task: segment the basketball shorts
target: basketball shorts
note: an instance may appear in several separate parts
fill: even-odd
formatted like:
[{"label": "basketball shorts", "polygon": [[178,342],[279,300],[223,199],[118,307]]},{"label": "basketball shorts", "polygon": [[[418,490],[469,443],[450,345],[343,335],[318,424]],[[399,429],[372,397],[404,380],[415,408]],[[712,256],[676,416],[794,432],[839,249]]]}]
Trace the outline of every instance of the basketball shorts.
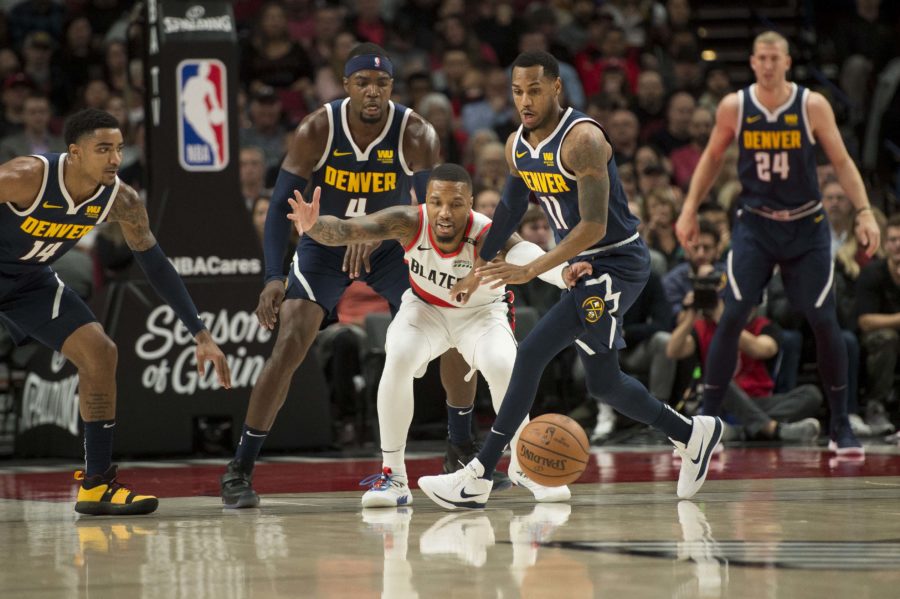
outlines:
[{"label": "basketball shorts", "polygon": [[[326,313],[326,319],[333,316],[334,310],[343,292],[352,282],[347,273],[342,271],[345,247],[330,247],[319,244],[304,236],[299,244],[289,271],[285,299],[305,299],[319,304]],[[408,268],[403,259],[403,248],[395,241],[384,241],[370,256],[371,272],[366,273],[363,267],[359,280],[365,282],[377,293],[386,299],[394,313],[399,308],[404,292],[409,289]]]},{"label": "basketball shorts", "polygon": [[479,370],[476,357],[476,348],[489,347],[488,352],[515,352],[516,343],[509,319],[508,304],[502,300],[479,307],[448,308],[435,306],[426,302],[409,290],[404,294],[400,308],[388,328],[385,349],[390,354],[392,344],[397,344],[402,337],[411,333],[425,337],[427,345],[421,349],[422,367],[416,376],[422,376],[428,363],[452,348],[456,348],[473,370]]},{"label": "basketball shorts", "polygon": [[611,250],[610,254],[602,253],[591,257],[592,274],[583,277],[569,293],[564,293],[561,301],[572,302],[572,308],[576,311],[584,331],[576,340],[576,345],[589,355],[600,352],[607,352],[613,348],[622,349],[625,345],[622,329],[622,320],[625,313],[640,295],[650,276],[650,261],[649,252],[643,240],[639,239],[624,246]]},{"label": "basketball shorts", "polygon": [[76,293],[67,287],[50,268],[36,273],[18,276],[14,279],[0,277],[0,317],[18,346],[32,338],[56,351],[61,350],[63,343],[75,330],[88,323],[95,322],[96,318],[90,309]]},{"label": "basketball shorts", "polygon": [[732,247],[726,259],[728,282],[726,301],[746,301],[758,304],[776,266],[780,267],[786,293],[794,308],[802,311],[821,307],[832,295],[833,272],[834,264],[831,254],[831,240],[829,226],[823,209],[816,213],[794,221],[783,222],[774,220],[746,211],[739,211],[732,234]]}]

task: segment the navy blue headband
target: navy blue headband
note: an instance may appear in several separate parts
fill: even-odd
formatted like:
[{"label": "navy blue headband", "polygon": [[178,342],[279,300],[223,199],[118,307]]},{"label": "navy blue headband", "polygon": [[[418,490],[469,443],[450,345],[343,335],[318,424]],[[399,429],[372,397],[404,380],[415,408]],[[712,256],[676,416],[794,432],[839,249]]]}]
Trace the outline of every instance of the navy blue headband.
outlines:
[{"label": "navy blue headband", "polygon": [[393,77],[393,67],[391,62],[388,58],[372,54],[366,54],[353,57],[346,62],[344,72],[344,77],[349,77],[354,73],[361,70],[379,70],[384,72]]}]

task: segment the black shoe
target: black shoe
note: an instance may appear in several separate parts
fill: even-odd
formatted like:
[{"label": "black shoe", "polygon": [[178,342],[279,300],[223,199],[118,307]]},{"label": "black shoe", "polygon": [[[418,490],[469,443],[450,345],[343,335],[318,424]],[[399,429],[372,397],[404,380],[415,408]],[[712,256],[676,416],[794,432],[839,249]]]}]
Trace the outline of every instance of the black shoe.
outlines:
[{"label": "black shoe", "polygon": [[226,473],[221,476],[221,495],[224,507],[234,509],[258,507],[260,500],[258,494],[252,489],[252,473],[247,473],[236,460],[228,463]]},{"label": "black shoe", "polygon": [[[443,471],[446,474],[458,471],[475,458],[480,450],[480,446],[477,441],[471,440],[461,445],[453,445],[448,438],[446,451],[444,456]],[[493,483],[493,491],[502,491],[510,488],[512,484],[507,474],[496,469],[492,477]]]}]

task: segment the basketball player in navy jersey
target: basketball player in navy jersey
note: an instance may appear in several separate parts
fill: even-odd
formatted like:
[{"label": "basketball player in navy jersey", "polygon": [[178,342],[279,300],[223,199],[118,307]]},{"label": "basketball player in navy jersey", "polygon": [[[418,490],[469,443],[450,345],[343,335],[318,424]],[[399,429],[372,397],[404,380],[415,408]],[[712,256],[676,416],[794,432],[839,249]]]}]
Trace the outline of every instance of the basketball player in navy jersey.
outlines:
[{"label": "basketball player in navy jersey", "polygon": [[1,202],[0,215],[0,317],[17,344],[31,338],[61,353],[78,368],[80,412],[85,428],[85,470],[76,472],[76,479],[82,480],[74,510],[83,514],[137,515],[153,512],[159,503],[155,497],[135,493],[117,481],[117,466],[111,465],[112,443],[115,424],[117,348],[86,304],[58,278],[51,265],[101,222],[118,222],[129,247],[159,295],[169,304],[195,338],[197,368],[203,375],[206,361],[212,361],[221,387],[230,388],[230,372],[224,356],[210,336],[178,274],[164,255],[149,228],[146,210],[136,191],[117,178],[124,143],[117,119],[105,112],[89,108],[70,117],[65,126],[66,153],[18,157],[0,166]]},{"label": "basketball player in navy jersey", "polygon": [[[585,368],[587,387],[592,396],[631,418],[663,431],[684,457],[677,489],[678,497],[687,498],[695,494],[706,479],[710,456],[721,437],[723,425],[718,418],[705,416],[685,418],[651,395],[638,381],[620,371],[617,351],[625,346],[621,331],[622,315],[636,299],[649,278],[649,251],[637,232],[638,221],[629,211],[606,132],[594,121],[576,110],[560,108],[561,83],[556,58],[545,52],[525,52],[513,62],[512,93],[523,124],[507,141],[506,152],[511,174],[474,271],[450,291],[463,300],[474,293],[480,284],[523,283],[564,262],[589,262],[593,274],[582,279],[549,310],[520,345],[509,386],[498,415],[481,451],[466,467],[454,473],[419,478],[419,486],[434,501],[447,509],[484,507],[489,497],[493,472],[504,449],[532,407],[541,373],[552,358],[564,348],[574,343]],[[554,249],[521,267],[500,261],[489,264],[527,209],[529,192],[537,196],[553,228],[557,243]]]},{"label": "basketball player in navy jersey", "polygon": [[[411,289],[404,293],[402,303],[388,331],[385,345],[386,361],[378,389],[378,410],[383,458],[382,474],[374,476],[372,487],[362,496],[362,507],[393,507],[412,504],[404,458],[406,441],[413,414],[413,379],[422,375],[429,362],[452,347],[458,350],[472,369],[482,373],[489,386],[495,410],[499,408],[509,382],[516,350],[515,338],[508,319],[504,288],[479,287],[464,305],[447,295],[457,279],[468,274],[492,221],[488,217],[472,211],[472,182],[464,167],[444,163],[432,170],[423,206],[396,206],[365,216],[344,220],[327,216],[319,217],[321,188],[315,187],[311,203],[306,203],[298,191],[290,202],[294,212],[288,215],[301,235],[306,234],[323,245],[340,246],[352,241],[397,240],[404,249]],[[530,490],[539,502],[563,501],[571,497],[568,487],[544,487],[527,478],[512,458],[510,481]],[[504,245],[506,260],[521,265],[544,253],[538,246],[514,234]],[[562,264],[540,275],[543,279],[564,289],[578,278],[591,272],[589,263],[577,263],[572,268]]]},{"label": "basketball player in navy jersey", "polygon": [[[433,127],[419,115],[392,101],[393,67],[385,52],[377,45],[366,43],[354,47],[345,65],[344,87],[349,97],[326,104],[305,118],[296,130],[276,181],[265,225],[264,244],[266,279],[256,312],[261,324],[271,329],[280,321],[274,348],[253,389],[236,456],[221,479],[221,495],[226,508],[256,507],[260,499],[252,487],[252,473],[259,451],[285,398],[295,370],[302,363],[325,317],[331,315],[343,291],[360,272],[343,247],[327,247],[306,236],[300,240],[285,283],[283,252],[290,230],[288,201],[296,190],[303,192],[310,185],[322,188],[322,213],[342,219],[369,214],[390,206],[410,205],[410,186],[423,199],[429,171],[438,162],[439,142]],[[381,244],[365,261],[365,271],[359,278],[387,300],[395,312],[409,284],[401,246],[393,241]],[[466,408],[474,402],[475,383],[462,380],[469,368],[455,350],[442,359],[442,379],[448,388],[448,405]],[[471,427],[471,410],[447,410],[453,426]]]},{"label": "basketball player in navy jersey", "polygon": [[712,341],[705,366],[704,413],[718,414],[737,360],[739,336],[753,307],[757,305],[776,265],[780,267],[785,288],[794,307],[804,314],[815,335],[819,368],[831,409],[829,448],[840,455],[865,455],[862,447],[851,430],[847,414],[847,354],[836,315],[829,227],[820,199],[816,173],[815,146],[820,143],[856,210],[856,236],[870,257],[877,251],[881,238],[859,173],[844,147],[831,107],[823,96],[785,79],[791,64],[787,39],[771,30],[756,37],[750,62],[757,83],[724,98],[717,109],[716,123],[693,177],[675,232],[684,248],[696,242],[698,234],[697,211],[720,170],[724,151],[737,137],[739,149],[738,171],[742,189],[727,264],[728,285],[725,298],[725,308]]}]

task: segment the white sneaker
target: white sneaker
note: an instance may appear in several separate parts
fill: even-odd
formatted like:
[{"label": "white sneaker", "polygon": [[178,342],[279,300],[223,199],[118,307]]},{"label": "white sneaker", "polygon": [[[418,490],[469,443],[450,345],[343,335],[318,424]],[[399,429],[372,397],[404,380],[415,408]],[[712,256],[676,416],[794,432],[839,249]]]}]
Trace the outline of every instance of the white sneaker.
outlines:
[{"label": "white sneaker", "polygon": [[406,476],[393,474],[390,468],[384,467],[382,473],[368,477],[360,482],[360,486],[371,486],[362,497],[362,508],[388,507],[398,507],[412,504],[413,499]]},{"label": "white sneaker", "polygon": [[457,557],[464,563],[477,567],[481,567],[486,563],[487,555],[487,549],[495,544],[494,530],[488,517],[484,515],[463,514],[449,514],[436,522],[420,536],[420,552],[424,555],[452,555]]},{"label": "white sneaker", "polygon": [[528,478],[526,474],[519,468],[517,463],[511,462],[508,474],[511,481],[514,485],[528,489],[534,496],[536,501],[543,503],[549,503],[566,501],[571,498],[571,493],[568,486],[548,487],[540,484]]},{"label": "white sneaker", "polygon": [[481,477],[484,473],[484,467],[476,457],[463,468],[453,473],[434,476],[426,476],[418,478],[418,484],[421,490],[425,492],[428,497],[440,506],[451,510],[459,508],[477,509],[485,507],[492,488],[492,481]]},{"label": "white sneaker", "polygon": [[682,460],[677,488],[677,497],[687,499],[693,496],[698,491],[705,481],[714,449],[719,443],[723,430],[723,423],[718,417],[704,416],[694,416],[692,432],[687,445],[672,440]]},{"label": "white sneaker", "polygon": [[590,436],[590,443],[600,442],[608,438],[614,431],[617,418],[615,412],[612,407],[605,403],[599,401],[598,405],[599,409],[597,416],[596,424]]}]

